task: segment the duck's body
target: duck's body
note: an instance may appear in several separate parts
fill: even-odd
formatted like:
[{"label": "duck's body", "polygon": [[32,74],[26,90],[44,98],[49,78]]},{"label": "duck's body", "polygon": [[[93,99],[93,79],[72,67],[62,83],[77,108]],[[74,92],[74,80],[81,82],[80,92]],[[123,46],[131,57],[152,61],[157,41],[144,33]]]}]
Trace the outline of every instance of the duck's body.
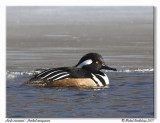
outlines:
[{"label": "duck's body", "polygon": [[76,66],[72,67],[68,67],[54,68],[46,70],[36,75],[27,82],[28,85],[38,86],[49,87],[101,87],[105,86],[109,84],[109,80],[106,74],[100,71],[102,69],[107,69],[116,71],[116,69],[106,66],[102,58],[102,56],[96,53],[89,53],[82,57],[78,64]]}]

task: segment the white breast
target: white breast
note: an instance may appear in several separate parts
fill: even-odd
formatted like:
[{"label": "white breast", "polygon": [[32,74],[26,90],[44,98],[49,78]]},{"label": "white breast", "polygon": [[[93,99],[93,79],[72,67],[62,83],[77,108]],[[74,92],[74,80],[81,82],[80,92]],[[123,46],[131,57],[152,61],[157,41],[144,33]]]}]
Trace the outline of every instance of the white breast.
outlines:
[{"label": "white breast", "polygon": [[[109,84],[109,80],[108,77],[104,72],[103,75],[99,74],[92,74],[93,78],[97,83],[99,86],[105,86],[102,84],[104,83],[104,81],[107,86]],[[100,76],[101,80],[99,78]],[[98,76],[99,76],[99,77],[98,78]],[[103,82],[102,81],[103,79]]]}]

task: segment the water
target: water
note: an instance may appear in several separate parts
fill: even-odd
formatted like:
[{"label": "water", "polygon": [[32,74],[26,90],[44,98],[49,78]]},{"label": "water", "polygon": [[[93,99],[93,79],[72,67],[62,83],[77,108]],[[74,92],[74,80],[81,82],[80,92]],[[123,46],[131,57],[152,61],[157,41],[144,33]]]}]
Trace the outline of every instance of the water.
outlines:
[{"label": "water", "polygon": [[[154,118],[154,78],[153,55],[153,7],[7,7],[7,71],[6,75],[7,83],[6,94],[7,98],[6,105],[6,116],[9,117],[55,118],[60,117],[87,117],[110,118]],[[76,65],[78,61],[84,54],[90,52],[96,52],[102,55],[107,65],[112,67],[117,68],[117,72],[106,71],[110,81],[109,88],[101,89],[92,89],[62,88],[41,88],[21,86],[34,75],[36,69],[42,69],[66,66],[64,67]]]}]

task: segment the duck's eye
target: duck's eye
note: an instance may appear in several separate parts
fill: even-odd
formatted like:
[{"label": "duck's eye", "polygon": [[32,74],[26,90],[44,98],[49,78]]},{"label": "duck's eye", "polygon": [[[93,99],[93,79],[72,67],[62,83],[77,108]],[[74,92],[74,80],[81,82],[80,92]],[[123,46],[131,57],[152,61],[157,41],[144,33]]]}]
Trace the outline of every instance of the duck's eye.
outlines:
[{"label": "duck's eye", "polygon": [[96,64],[99,64],[99,61],[96,61]]}]

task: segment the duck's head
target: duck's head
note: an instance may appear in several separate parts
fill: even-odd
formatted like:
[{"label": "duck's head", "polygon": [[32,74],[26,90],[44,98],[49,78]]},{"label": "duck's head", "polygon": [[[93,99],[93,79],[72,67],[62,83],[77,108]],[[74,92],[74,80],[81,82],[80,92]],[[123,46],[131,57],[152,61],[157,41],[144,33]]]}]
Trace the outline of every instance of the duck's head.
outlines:
[{"label": "duck's head", "polygon": [[114,68],[108,67],[105,63],[101,55],[97,53],[89,53],[85,55],[80,59],[80,60],[76,66],[77,68],[81,68],[92,72],[97,72],[101,70],[102,69],[109,70],[118,71]]}]

